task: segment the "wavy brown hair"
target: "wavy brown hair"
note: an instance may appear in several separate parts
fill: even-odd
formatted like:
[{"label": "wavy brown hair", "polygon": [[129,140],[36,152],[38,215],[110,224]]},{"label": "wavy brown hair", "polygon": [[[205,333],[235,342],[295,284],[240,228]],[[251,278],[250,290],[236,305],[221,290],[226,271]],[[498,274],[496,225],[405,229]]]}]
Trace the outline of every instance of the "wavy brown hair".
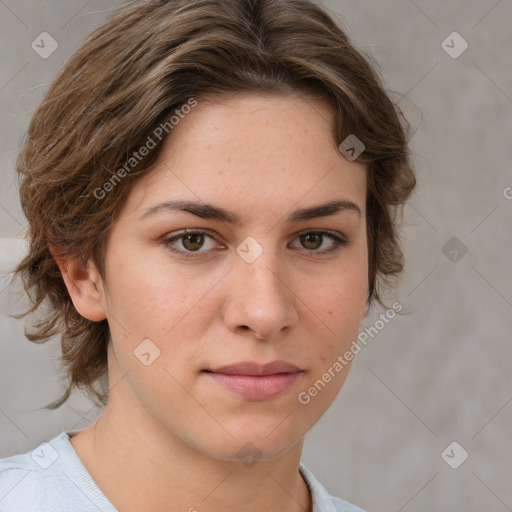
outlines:
[{"label": "wavy brown hair", "polygon": [[45,305],[50,306],[25,335],[31,341],[41,343],[60,333],[62,350],[61,362],[70,381],[64,394],[46,408],[60,408],[75,387],[82,389],[89,397],[105,406],[108,392],[99,392],[93,384],[107,373],[107,346],[111,338],[107,320],[95,322],[81,316],[73,305],[58,266],[48,247],[57,247],[62,257],[76,258],[85,264],[90,257],[104,279],[104,251],[106,239],[134,182],[154,165],[162,142],[99,199],[97,190],[105,185],[160,125],[192,98],[223,97],[250,92],[283,95],[297,94],[328,101],[334,113],[332,131],[336,146],[352,133],[364,143],[366,149],[356,160],[367,166],[368,306],[375,299],[383,305],[382,293],[402,271],[404,264],[398,231],[400,211],[416,184],[408,147],[409,125],[383,85],[372,59],[359,52],[325,9],[308,0],[146,0],[127,3],[107,22],[95,30],[69,60],[54,80],[32,118],[17,163],[21,203],[28,222],[29,253],[17,267],[13,276],[20,276],[31,302],[30,309],[14,317],[21,318]]}]

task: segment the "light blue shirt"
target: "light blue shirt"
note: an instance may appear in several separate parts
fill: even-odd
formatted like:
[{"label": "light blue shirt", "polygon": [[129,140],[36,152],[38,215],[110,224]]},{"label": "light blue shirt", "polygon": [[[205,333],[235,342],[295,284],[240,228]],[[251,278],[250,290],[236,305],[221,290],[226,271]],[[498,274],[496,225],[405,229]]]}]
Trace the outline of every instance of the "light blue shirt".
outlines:
[{"label": "light blue shirt", "polygon": [[[81,461],[70,442],[68,432],[62,432],[60,435],[28,452],[0,459],[0,512],[119,512],[109,501],[100,490]],[[364,512],[363,510],[341,499],[330,496],[326,490],[301,461],[300,471],[311,493],[314,512]]]}]

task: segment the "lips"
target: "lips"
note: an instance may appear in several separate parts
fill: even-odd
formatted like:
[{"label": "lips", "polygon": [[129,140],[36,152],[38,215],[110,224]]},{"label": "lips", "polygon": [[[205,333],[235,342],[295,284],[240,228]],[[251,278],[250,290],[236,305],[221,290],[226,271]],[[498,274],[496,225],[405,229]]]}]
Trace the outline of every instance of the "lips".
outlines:
[{"label": "lips", "polygon": [[274,361],[266,364],[262,364],[255,362],[247,361],[219,367],[209,370],[205,370],[205,374],[209,379],[232,392],[237,394],[248,400],[257,401],[268,400],[276,397],[282,394],[291,388],[296,381],[302,376],[303,371],[294,365],[283,361]]},{"label": "lips", "polygon": [[275,361],[264,364],[260,364],[255,362],[247,361],[223,366],[210,370],[211,372],[232,375],[245,375],[260,376],[284,373],[293,373],[301,371],[298,367],[284,361]]}]

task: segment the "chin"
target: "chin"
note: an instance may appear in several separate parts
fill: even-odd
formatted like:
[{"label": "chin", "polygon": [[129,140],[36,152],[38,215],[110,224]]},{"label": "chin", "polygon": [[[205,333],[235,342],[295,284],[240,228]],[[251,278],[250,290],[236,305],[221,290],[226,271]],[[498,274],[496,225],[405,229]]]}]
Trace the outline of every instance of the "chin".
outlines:
[{"label": "chin", "polygon": [[282,442],[270,441],[267,439],[258,439],[247,437],[245,438],[235,439],[230,442],[228,447],[227,442],[217,447],[208,447],[209,456],[224,461],[241,462],[248,467],[251,467],[258,462],[266,462],[274,460],[285,454],[290,449],[297,444],[297,440],[292,441],[288,439]]},{"label": "chin", "polygon": [[281,417],[273,421],[253,419],[237,425],[226,425],[226,429],[233,437],[221,436],[210,440],[206,449],[213,458],[228,461],[243,461],[250,468],[256,461],[271,461],[281,456],[303,439],[305,432],[300,429],[296,421],[288,422]]}]

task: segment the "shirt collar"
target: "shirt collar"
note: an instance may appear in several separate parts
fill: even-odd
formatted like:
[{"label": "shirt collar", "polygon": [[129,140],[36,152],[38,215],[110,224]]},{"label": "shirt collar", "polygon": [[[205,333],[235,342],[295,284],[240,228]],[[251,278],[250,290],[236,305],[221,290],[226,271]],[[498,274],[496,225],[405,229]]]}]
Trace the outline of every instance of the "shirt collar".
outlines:
[{"label": "shirt collar", "polygon": [[333,504],[331,497],[327,491],[308,468],[301,462],[300,463],[299,470],[309,489],[311,494],[312,504],[312,512],[336,512],[336,509]]}]

